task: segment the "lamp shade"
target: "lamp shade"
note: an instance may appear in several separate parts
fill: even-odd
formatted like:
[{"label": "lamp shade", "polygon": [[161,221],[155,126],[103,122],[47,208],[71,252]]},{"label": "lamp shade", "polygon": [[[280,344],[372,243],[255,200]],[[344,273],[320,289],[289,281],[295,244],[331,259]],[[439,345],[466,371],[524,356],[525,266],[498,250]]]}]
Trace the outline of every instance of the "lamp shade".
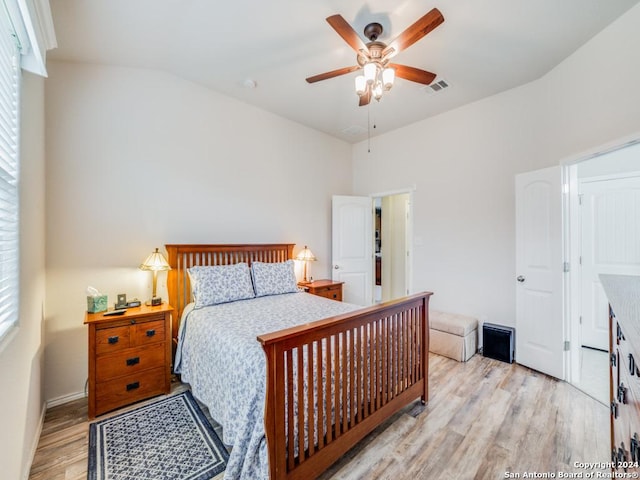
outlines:
[{"label": "lamp shade", "polygon": [[315,261],[317,260],[314,254],[310,251],[306,245],[305,245],[304,249],[300,251],[296,257],[296,260],[303,261]]},{"label": "lamp shade", "polygon": [[159,251],[157,247],[154,252],[148,256],[146,260],[138,267],[142,270],[157,271],[163,271],[170,270],[171,268],[168,263],[164,256]]}]

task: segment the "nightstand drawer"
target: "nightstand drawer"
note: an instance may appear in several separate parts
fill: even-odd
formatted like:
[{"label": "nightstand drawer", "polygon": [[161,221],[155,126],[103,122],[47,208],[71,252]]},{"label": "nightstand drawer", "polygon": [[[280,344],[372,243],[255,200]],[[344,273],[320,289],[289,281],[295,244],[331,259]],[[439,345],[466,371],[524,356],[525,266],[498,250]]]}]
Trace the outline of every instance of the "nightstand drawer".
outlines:
[{"label": "nightstand drawer", "polygon": [[340,301],[342,301],[342,285],[336,285],[334,286],[324,287],[316,289],[315,292],[316,295]]},{"label": "nightstand drawer", "polygon": [[165,363],[165,355],[166,349],[164,343],[158,343],[147,347],[132,349],[113,355],[104,355],[97,358],[96,363],[96,381],[101,382],[123,376],[132,374],[155,367],[162,367]]},{"label": "nightstand drawer", "polygon": [[165,341],[165,323],[163,318],[161,315],[159,320],[158,320],[137,324],[131,327],[132,333],[131,344],[137,346],[150,344]]},{"label": "nightstand drawer", "polygon": [[343,282],[341,282],[330,280],[317,280],[312,282],[299,284],[299,286],[305,289],[308,293],[319,296],[338,301],[342,301],[343,291]]},{"label": "nightstand drawer", "polygon": [[96,339],[95,346],[97,355],[119,351],[130,347],[130,326],[119,326],[110,328],[98,329],[96,332]]},{"label": "nightstand drawer", "polygon": [[165,393],[165,367],[159,367],[157,368],[136,374],[123,377],[99,384],[98,391],[96,398],[97,403],[96,410],[96,414],[100,414],[114,409],[158,394]]}]

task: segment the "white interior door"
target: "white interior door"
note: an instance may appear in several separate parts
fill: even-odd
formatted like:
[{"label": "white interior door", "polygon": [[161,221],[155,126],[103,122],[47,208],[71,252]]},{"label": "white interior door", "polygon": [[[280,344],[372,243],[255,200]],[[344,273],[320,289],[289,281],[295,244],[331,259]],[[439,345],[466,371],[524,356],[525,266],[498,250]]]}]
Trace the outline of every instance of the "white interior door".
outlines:
[{"label": "white interior door", "polygon": [[333,196],[332,203],[332,280],[344,282],[343,289],[343,301],[364,306],[373,304],[373,200],[369,197],[343,196]]},{"label": "white interior door", "polygon": [[615,274],[640,275],[640,173],[626,178],[617,178],[583,179],[579,184],[579,192],[581,196],[581,327],[582,345],[608,351],[608,301],[599,279],[600,274]]},{"label": "white interior door", "polygon": [[557,166],[516,176],[516,280],[516,362],[557,378],[564,378],[563,293],[562,222],[562,203],[561,168]]}]

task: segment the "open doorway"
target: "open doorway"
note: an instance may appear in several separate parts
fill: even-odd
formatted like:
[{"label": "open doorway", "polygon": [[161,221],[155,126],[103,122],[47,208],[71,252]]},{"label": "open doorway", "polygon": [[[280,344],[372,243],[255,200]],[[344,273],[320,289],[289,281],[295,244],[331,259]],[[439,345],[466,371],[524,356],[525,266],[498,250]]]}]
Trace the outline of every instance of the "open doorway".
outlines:
[{"label": "open doorway", "polygon": [[406,191],[401,193],[383,194],[373,196],[374,210],[374,263],[374,301],[378,303],[407,295],[410,291],[410,284],[411,226],[411,193]]},{"label": "open doorway", "polygon": [[569,256],[571,268],[570,273],[569,303],[571,340],[571,366],[569,382],[605,404],[609,402],[608,309],[608,303],[598,277],[603,273],[640,275],[640,251],[637,247],[640,243],[640,152],[640,144],[635,143],[568,166],[570,191],[569,210]]}]

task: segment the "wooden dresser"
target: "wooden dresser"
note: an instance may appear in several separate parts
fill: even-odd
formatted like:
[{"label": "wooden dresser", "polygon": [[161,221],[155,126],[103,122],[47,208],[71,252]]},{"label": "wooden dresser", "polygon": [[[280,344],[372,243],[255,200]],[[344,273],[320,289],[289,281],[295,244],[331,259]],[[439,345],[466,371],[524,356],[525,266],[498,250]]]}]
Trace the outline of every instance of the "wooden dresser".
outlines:
[{"label": "wooden dresser", "polygon": [[617,275],[600,275],[601,280],[610,304],[609,326],[610,342],[610,400],[611,422],[611,454],[612,470],[629,474],[640,473],[640,277]]},{"label": "wooden dresser", "polygon": [[312,282],[299,284],[299,286],[305,289],[309,293],[338,301],[342,301],[343,282],[335,282],[331,280],[316,280]]},{"label": "wooden dresser", "polygon": [[88,326],[88,368],[89,372],[88,391],[89,396],[88,409],[88,417],[92,419],[104,413],[149,397],[170,392],[171,368],[171,313],[173,309],[167,303],[156,307],[144,306],[129,309],[121,316],[106,316],[102,313],[86,313],[85,322]]}]

